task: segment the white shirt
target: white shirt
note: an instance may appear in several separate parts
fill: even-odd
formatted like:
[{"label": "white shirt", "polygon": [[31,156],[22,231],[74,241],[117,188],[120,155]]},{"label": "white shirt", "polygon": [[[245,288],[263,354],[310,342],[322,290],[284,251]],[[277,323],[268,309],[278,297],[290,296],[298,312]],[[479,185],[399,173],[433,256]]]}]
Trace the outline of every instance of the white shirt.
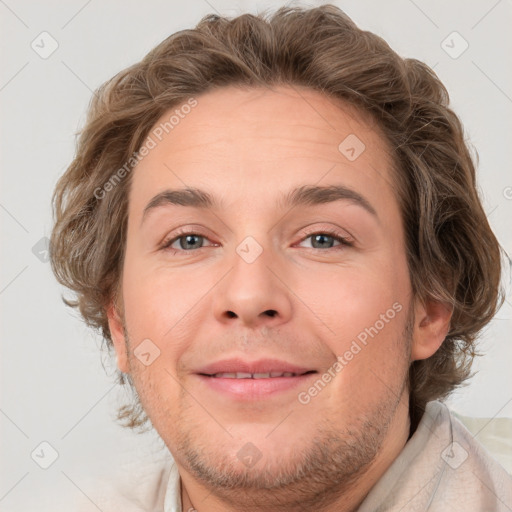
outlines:
[{"label": "white shirt", "polygon": [[[399,455],[367,495],[357,512],[411,511],[446,512],[512,512],[512,478],[491,456],[442,402],[434,401],[428,403],[424,414],[416,430]],[[146,473],[144,478],[137,477],[137,481],[125,483],[124,488],[119,485],[93,499],[100,509],[106,512],[187,512],[181,508],[180,477],[176,466],[172,461],[150,474]]]}]

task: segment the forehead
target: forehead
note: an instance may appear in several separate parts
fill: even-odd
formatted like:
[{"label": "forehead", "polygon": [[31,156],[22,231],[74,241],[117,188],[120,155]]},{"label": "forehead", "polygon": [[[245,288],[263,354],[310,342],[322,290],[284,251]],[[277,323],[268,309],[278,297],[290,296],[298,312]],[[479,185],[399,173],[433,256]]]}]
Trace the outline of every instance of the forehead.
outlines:
[{"label": "forehead", "polygon": [[383,190],[392,195],[391,172],[392,162],[388,145],[377,125],[369,115],[344,102],[336,101],[310,89],[286,86],[270,89],[265,88],[247,89],[227,87],[197,96],[193,107],[180,110],[180,106],[170,109],[157,121],[148,134],[155,145],[133,170],[130,204],[131,215],[140,216],[147,202],[156,194],[168,188],[196,187],[210,190],[215,196],[244,200],[248,197],[269,198],[276,196],[276,190],[286,191],[291,185],[340,183],[376,196],[382,195]]}]

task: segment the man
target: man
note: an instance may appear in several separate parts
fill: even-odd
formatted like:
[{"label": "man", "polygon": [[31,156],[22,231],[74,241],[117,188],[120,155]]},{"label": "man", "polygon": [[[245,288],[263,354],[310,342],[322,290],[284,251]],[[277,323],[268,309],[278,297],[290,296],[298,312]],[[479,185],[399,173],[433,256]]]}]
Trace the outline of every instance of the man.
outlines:
[{"label": "man", "polygon": [[328,5],[313,9],[284,8],[268,18],[245,15],[231,20],[209,15],[196,28],[169,36],[143,59],[102,86],[94,100],[72,164],[58,183],[54,198],[56,222],[51,241],[52,266],[59,280],[78,294],[75,303],[88,323],[100,329],[117,358],[121,383],[134,386],[137,401],[118,415],[132,428],[151,422],[175,461],[156,486],[149,505],[112,498],[111,510],[220,511],[347,511],[422,510],[499,511],[512,509],[512,480],[439,401],[468,377],[477,334],[491,320],[500,303],[500,247],[488,224],[475,187],[475,171],[458,119],[448,106],[448,94],[433,72],[420,61],[399,58],[379,36],[361,30],[339,9]]}]

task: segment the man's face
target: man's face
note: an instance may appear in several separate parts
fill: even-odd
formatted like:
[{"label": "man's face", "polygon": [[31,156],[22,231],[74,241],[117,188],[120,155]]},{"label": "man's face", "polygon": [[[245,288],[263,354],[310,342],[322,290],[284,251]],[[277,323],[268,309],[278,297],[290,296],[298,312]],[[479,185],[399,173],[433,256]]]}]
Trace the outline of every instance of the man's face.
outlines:
[{"label": "man's face", "polygon": [[[110,315],[120,370],[131,374],[145,411],[174,456],[185,482],[195,481],[225,496],[239,489],[256,491],[262,487],[293,491],[298,500],[304,488],[321,490],[365,472],[385,455],[400,451],[408,436],[408,420],[406,379],[415,332],[408,330],[411,296],[402,220],[393,188],[392,163],[385,141],[351,106],[341,109],[316,91],[286,87],[244,90],[229,87],[197,97],[197,104],[160,141],[134,169],[130,195],[126,253],[122,280],[125,335]],[[195,188],[211,196],[216,204],[210,207],[173,204],[169,194],[144,211],[154,197],[166,191]],[[310,201],[287,202],[300,187],[343,187],[332,194],[305,194]],[[171,111],[160,120],[168,121]]]}]

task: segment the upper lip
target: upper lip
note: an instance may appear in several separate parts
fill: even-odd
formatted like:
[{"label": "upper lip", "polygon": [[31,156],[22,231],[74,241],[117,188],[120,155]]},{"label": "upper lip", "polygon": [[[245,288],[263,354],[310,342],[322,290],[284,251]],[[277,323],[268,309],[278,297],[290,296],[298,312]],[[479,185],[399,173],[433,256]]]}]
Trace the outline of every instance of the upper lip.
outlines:
[{"label": "upper lip", "polygon": [[201,368],[196,373],[200,374],[211,375],[219,373],[249,373],[253,374],[258,373],[283,372],[281,373],[289,372],[297,374],[303,374],[307,372],[315,371],[313,368],[300,366],[276,359],[262,359],[255,361],[247,361],[237,358],[231,358],[212,363]]}]

